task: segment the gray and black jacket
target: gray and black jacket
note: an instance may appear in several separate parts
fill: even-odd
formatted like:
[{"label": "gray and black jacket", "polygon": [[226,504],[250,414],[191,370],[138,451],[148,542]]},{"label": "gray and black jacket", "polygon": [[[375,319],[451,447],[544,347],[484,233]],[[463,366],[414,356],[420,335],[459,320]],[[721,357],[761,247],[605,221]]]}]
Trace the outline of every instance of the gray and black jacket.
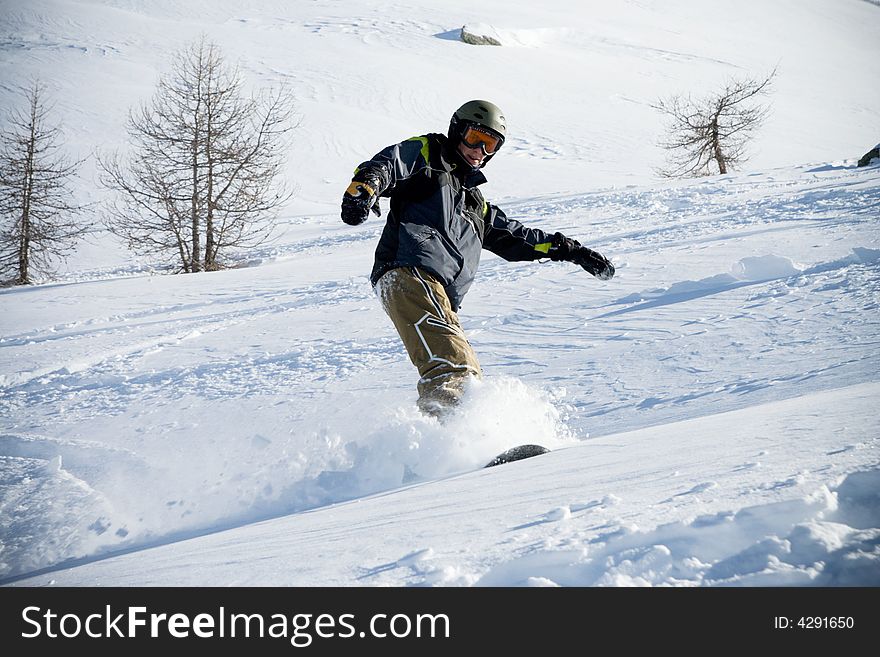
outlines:
[{"label": "gray and black jacket", "polygon": [[510,219],[496,206],[486,203],[478,186],[487,181],[482,172],[468,168],[451,149],[446,135],[432,133],[416,137],[386,148],[357,168],[355,179],[378,181],[378,195],[390,198],[390,209],[385,227],[376,250],[371,279],[373,286],[386,271],[400,267],[419,267],[431,273],[443,284],[453,308],[457,311],[474,278],[483,247],[509,261],[528,261],[547,257],[551,244],[551,235],[539,229],[527,228],[517,221]]}]

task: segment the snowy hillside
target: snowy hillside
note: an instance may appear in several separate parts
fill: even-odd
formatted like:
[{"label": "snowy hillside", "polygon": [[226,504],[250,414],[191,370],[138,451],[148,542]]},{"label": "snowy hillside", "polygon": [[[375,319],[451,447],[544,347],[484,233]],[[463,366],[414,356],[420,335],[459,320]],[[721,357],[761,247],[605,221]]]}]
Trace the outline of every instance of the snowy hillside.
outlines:
[{"label": "snowy hillside", "polygon": [[[208,274],[164,277],[97,229],[51,283],[0,292],[0,576],[11,585],[422,586],[876,586],[880,585],[880,447],[876,404],[880,396],[880,168],[856,168],[855,161],[879,139],[880,7],[860,0],[737,3],[736,12],[693,1],[611,3],[553,2],[539,13],[530,3],[406,3],[380,8],[368,2],[7,0],[0,3],[2,107],[16,102],[12,87],[36,72],[48,81],[74,151],[123,147],[126,110],[149,94],[171,51],[204,33],[236,60],[256,87],[286,81],[298,92],[301,118],[286,174],[300,191],[282,215],[280,240],[247,255],[247,266]],[[443,427],[414,408],[416,374],[366,279],[382,221],[352,228],[338,221],[338,202],[353,167],[383,146],[421,132],[444,130],[452,110],[470,97],[489,97],[509,112],[511,137],[487,168],[487,196],[524,224],[570,235],[612,257],[619,274],[605,283],[566,263],[507,263],[487,252],[460,317],[488,378],[471,389],[461,414]],[[693,181],[660,181],[662,120],[649,106],[664,94],[710,91],[728,76],[766,73],[778,66],[770,119],[757,135],[747,171]],[[532,460],[484,470],[480,467],[505,448],[535,441],[554,450]],[[465,23],[490,25],[506,45],[475,48],[453,38]],[[77,190],[83,200],[101,200],[91,160]]]}]

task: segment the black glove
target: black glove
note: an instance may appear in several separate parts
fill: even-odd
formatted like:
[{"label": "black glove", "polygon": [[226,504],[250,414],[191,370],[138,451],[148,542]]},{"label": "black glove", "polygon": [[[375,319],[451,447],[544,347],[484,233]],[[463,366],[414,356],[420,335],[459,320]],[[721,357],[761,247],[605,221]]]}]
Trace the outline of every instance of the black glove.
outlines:
[{"label": "black glove", "polygon": [[341,219],[348,225],[358,225],[367,220],[371,209],[377,216],[381,216],[378,201],[377,189],[367,181],[352,180],[343,196],[341,208]]},{"label": "black glove", "polygon": [[378,216],[382,216],[379,205],[379,196],[388,186],[381,171],[373,167],[365,166],[357,171],[343,196],[341,214],[342,221],[350,225],[358,225],[366,221],[371,210]]},{"label": "black glove", "polygon": [[601,280],[610,280],[616,271],[612,263],[598,252],[583,246],[577,241],[569,238],[558,232],[552,236],[552,246],[548,254],[553,261],[568,261],[578,265]]},{"label": "black glove", "polygon": [[604,281],[609,280],[615,275],[615,269],[611,261],[601,254],[593,250],[586,247],[581,247],[571,256],[570,261],[581,266],[585,270],[599,279]]}]

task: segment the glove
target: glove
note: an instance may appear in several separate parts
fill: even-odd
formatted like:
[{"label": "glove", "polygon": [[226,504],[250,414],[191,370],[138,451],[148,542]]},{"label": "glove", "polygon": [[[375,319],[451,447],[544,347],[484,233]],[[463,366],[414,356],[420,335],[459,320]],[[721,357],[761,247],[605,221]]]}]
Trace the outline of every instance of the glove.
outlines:
[{"label": "glove", "polygon": [[558,232],[553,235],[551,240],[552,246],[548,254],[553,261],[568,261],[579,265],[588,272],[601,280],[609,280],[614,276],[615,269],[612,263],[598,252],[583,246],[577,241],[569,238]]},{"label": "glove", "polygon": [[557,231],[551,238],[551,247],[548,254],[552,261],[570,261],[571,256],[577,249],[581,248],[581,244],[577,241],[569,238]]},{"label": "glove", "polygon": [[579,247],[570,258],[570,261],[581,266],[585,270],[600,280],[606,281],[614,277],[615,269],[611,261],[599,253],[586,247]]},{"label": "glove", "polygon": [[352,181],[343,196],[341,207],[341,219],[348,225],[358,225],[367,220],[371,209],[377,216],[381,216],[375,188],[364,182]]}]

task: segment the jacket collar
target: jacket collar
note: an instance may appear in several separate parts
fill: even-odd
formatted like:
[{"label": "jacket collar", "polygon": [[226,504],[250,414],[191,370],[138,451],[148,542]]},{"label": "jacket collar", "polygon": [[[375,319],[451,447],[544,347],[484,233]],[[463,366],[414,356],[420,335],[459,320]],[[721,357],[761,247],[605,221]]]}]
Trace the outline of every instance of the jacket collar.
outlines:
[{"label": "jacket collar", "polygon": [[482,170],[477,170],[468,172],[465,176],[463,182],[465,187],[475,187],[488,181]]}]

